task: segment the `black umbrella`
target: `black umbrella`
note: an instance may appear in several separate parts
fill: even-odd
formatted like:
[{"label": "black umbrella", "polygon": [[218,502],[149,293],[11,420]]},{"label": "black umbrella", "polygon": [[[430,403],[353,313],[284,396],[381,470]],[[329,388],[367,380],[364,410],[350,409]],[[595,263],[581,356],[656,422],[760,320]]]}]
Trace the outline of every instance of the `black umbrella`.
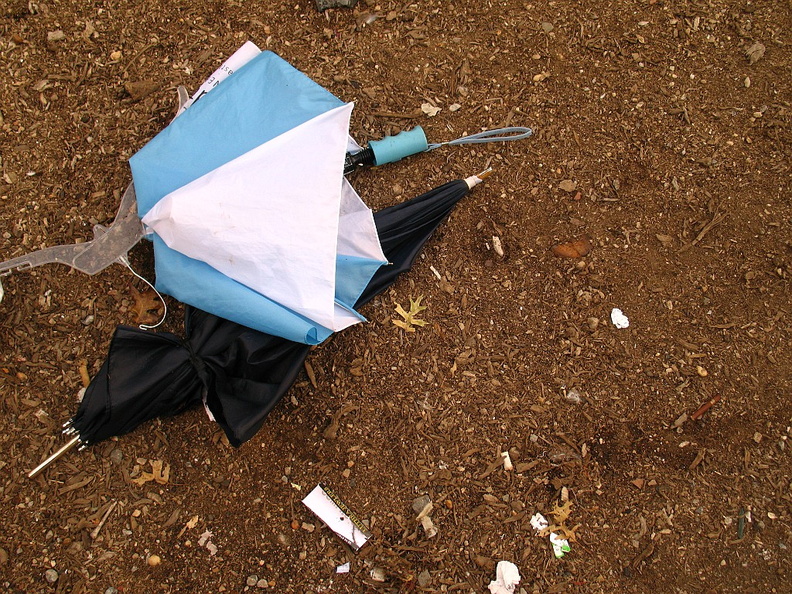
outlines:
[{"label": "black umbrella", "polygon": [[[237,447],[254,436],[271,410],[296,380],[310,346],[250,329],[186,305],[184,340],[166,332],[151,333],[134,327],[119,326],[113,336],[107,358],[87,389],[76,414],[67,424],[66,433],[73,435],[70,441],[31,472],[31,478],[75,445],[88,445],[132,431],[142,423],[158,417],[175,415],[203,401],[232,444]],[[427,240],[469,190],[489,174],[489,170],[477,176],[450,182],[408,201],[379,211],[374,217],[382,249],[390,264],[379,269],[355,304],[360,307],[393,284],[401,273],[409,269]]]}]

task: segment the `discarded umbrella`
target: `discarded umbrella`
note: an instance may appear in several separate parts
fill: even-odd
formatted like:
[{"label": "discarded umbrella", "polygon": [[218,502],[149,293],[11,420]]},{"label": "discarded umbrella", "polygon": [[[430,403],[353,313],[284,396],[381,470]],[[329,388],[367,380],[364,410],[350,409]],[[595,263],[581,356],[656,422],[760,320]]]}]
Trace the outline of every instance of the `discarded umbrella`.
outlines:
[{"label": "discarded umbrella", "polygon": [[[144,422],[162,416],[172,416],[203,402],[212,416],[224,430],[231,444],[237,447],[254,436],[271,410],[294,382],[309,351],[308,345],[267,334],[188,306],[185,315],[185,338],[163,332],[147,332],[134,327],[120,326],[114,334],[106,360],[88,387],[76,414],[67,424],[66,433],[72,436],[68,443],[29,473],[32,478],[75,445],[84,446],[130,432]],[[490,174],[489,170],[478,175],[450,182],[408,201],[379,211],[374,217],[383,251],[390,263],[377,271],[355,304],[358,308],[392,285],[401,273],[409,269],[427,240],[469,190]]]}]

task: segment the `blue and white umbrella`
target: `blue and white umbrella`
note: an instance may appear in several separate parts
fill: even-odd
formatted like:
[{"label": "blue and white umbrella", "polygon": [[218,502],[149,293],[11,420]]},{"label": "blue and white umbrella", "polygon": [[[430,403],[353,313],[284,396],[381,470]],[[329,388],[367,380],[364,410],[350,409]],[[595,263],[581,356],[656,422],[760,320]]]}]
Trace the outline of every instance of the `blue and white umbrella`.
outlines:
[{"label": "blue and white umbrella", "polygon": [[335,332],[364,319],[352,307],[376,270],[385,263],[371,212],[343,176],[345,155],[353,145],[348,133],[352,104],[343,102],[270,51],[258,54],[223,83],[189,108],[130,159],[140,216],[154,242],[157,289],[183,302],[251,328],[299,342],[317,344]]}]

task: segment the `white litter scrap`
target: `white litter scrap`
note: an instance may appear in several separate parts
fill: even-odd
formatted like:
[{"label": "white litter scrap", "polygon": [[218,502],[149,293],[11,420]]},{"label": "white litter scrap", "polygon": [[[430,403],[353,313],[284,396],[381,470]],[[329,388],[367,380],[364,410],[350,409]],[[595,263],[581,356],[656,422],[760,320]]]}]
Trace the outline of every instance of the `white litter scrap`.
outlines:
[{"label": "white litter scrap", "polygon": [[350,566],[351,568],[350,562],[346,562],[346,563],[340,565],[336,567],[336,573],[339,574],[346,574],[350,572]]},{"label": "white litter scrap", "polygon": [[308,508],[356,552],[363,546],[372,535],[357,517],[338,497],[332,490],[320,483],[302,501]]},{"label": "white litter scrap", "polygon": [[496,571],[496,579],[490,582],[489,586],[490,594],[513,594],[520,582],[520,576],[519,571],[516,565],[508,561],[501,561],[497,564]]},{"label": "white litter scrap", "polygon": [[624,329],[629,327],[629,320],[627,316],[623,313],[621,309],[617,308],[613,308],[611,315],[611,320],[615,327],[620,329]]},{"label": "white litter scrap", "polygon": [[[570,552],[571,549],[567,539],[562,538],[553,532],[549,532],[549,537],[555,557],[559,558],[563,557],[565,553]],[[545,535],[550,525],[546,518],[542,514],[537,512],[530,520],[531,525],[537,532],[541,536]]]}]

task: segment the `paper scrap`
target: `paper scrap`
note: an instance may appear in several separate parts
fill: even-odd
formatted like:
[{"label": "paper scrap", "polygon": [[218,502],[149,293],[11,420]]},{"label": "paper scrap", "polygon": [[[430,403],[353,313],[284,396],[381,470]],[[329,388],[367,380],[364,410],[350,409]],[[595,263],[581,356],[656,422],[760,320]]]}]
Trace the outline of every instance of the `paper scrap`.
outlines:
[{"label": "paper scrap", "polygon": [[627,316],[623,313],[621,309],[617,308],[613,308],[611,315],[611,320],[615,327],[620,329],[629,328],[629,320]]},{"label": "paper scrap", "polygon": [[350,562],[347,562],[343,564],[336,567],[336,573],[339,574],[345,574],[350,572]]},{"label": "paper scrap", "polygon": [[488,587],[491,594],[513,594],[520,581],[519,571],[516,565],[508,561],[501,561],[497,564],[496,571],[496,579],[490,582]]},{"label": "paper scrap", "polygon": [[343,540],[356,551],[360,549],[372,535],[365,526],[338,497],[332,490],[320,483],[302,501],[306,506]]}]

